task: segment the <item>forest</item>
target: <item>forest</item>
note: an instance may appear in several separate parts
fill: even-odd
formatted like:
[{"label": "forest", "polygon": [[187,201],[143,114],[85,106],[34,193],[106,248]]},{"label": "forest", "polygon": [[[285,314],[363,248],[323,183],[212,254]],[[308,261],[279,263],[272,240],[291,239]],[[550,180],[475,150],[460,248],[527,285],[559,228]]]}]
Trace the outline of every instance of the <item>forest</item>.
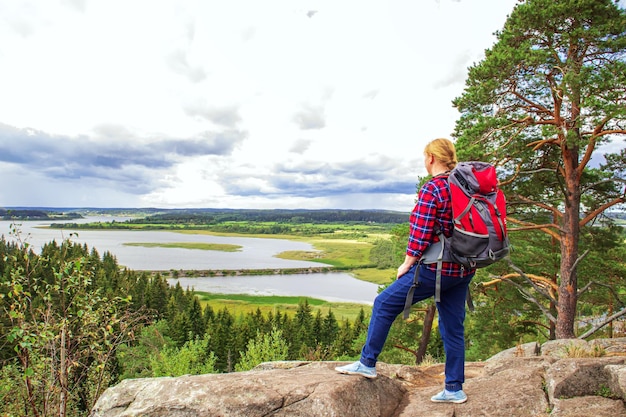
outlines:
[{"label": "forest", "polygon": [[68,220],[81,218],[83,216],[75,212],[52,211],[48,209],[30,208],[0,208],[0,220]]},{"label": "forest", "polygon": [[365,227],[370,231],[376,229],[382,233],[389,231],[394,225],[406,222],[408,218],[408,213],[378,210],[295,210],[201,209],[174,210],[170,209],[120,222],[70,223],[54,224],[50,227],[73,229],[156,230],[208,230],[215,233],[228,233],[270,235],[292,235],[307,236],[325,233],[329,236],[333,235],[335,230],[340,226],[346,233],[351,225],[351,233],[358,235]]}]

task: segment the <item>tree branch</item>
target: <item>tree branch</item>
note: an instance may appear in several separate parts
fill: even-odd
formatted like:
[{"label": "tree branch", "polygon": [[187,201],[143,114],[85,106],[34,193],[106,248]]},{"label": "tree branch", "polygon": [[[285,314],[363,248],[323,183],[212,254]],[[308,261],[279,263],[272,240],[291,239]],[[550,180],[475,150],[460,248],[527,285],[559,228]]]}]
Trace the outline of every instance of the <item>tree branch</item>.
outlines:
[{"label": "tree branch", "polygon": [[595,128],[590,136],[589,144],[577,170],[579,176],[582,175],[584,169],[592,157],[593,151],[595,150],[595,146],[599,137],[618,133],[626,133],[626,130],[620,129],[615,129],[607,131],[602,130],[611,117],[610,115],[606,115]]},{"label": "tree branch", "polygon": [[[542,229],[550,227],[558,228],[558,225],[554,224],[543,224],[541,225],[528,225],[509,229],[509,231],[520,231],[525,230]],[[515,222],[521,222],[519,221],[515,220],[517,221]],[[512,219],[511,222],[513,222]]]},{"label": "tree branch", "polygon": [[581,188],[581,193],[584,193],[583,194],[587,191],[599,185],[606,183],[620,182],[626,184],[626,180],[621,178],[609,178],[611,179],[607,179],[593,183]]},{"label": "tree branch", "polygon": [[525,291],[521,285],[510,281],[512,284],[518,288],[518,290],[523,297],[529,301],[535,304],[542,312],[552,323],[556,323],[557,319],[551,313],[548,308],[547,308],[534,297]]},{"label": "tree branch", "polygon": [[394,344],[393,347],[396,348],[412,353],[414,355],[416,355],[416,351],[410,348],[405,347],[401,345]]},{"label": "tree branch", "polygon": [[[518,273],[514,274],[510,274],[504,275],[490,281],[484,282],[479,284],[480,286],[485,287],[492,285],[496,283],[505,281],[515,286],[519,289],[523,287],[511,280],[511,278],[520,277],[524,278],[535,290],[549,301],[556,303],[557,301],[554,294],[558,290],[558,286],[553,282],[547,278],[531,274],[526,274],[509,260],[508,261],[509,265]],[[537,284],[537,282],[549,289],[547,292]]]},{"label": "tree branch", "polygon": [[560,234],[550,229],[551,227],[555,228],[560,231],[559,226],[555,224],[551,224],[537,225],[521,221],[513,218],[507,217],[507,222],[522,225],[522,227],[511,228],[507,230],[510,232],[525,230],[539,229],[543,232],[549,235],[559,241],[561,241]]},{"label": "tree branch", "polygon": [[590,249],[587,249],[582,255],[577,258],[570,269],[570,274],[572,274],[575,270],[578,264],[583,258],[587,256],[590,251]]},{"label": "tree branch", "polygon": [[515,173],[513,173],[510,177],[505,180],[501,180],[499,181],[499,185],[500,187],[513,183],[518,176],[519,176],[520,170],[520,166],[518,163],[515,168]]},{"label": "tree branch", "polygon": [[580,339],[584,339],[590,336],[603,327],[618,318],[626,314],[626,308],[625,308],[620,311],[609,317],[604,321],[586,332],[578,337]]},{"label": "tree branch", "polygon": [[538,168],[540,169],[525,171],[520,171],[521,174],[531,174],[543,172],[554,172],[554,169],[548,168]]},{"label": "tree branch", "polygon": [[[551,302],[557,304],[557,299],[553,295],[548,292],[546,292],[540,287],[531,279],[530,275],[525,273],[510,260],[511,259],[506,258],[507,262],[511,268],[515,271],[531,285],[536,291],[542,295]],[[555,285],[552,281],[542,277],[533,276],[539,278],[538,281],[541,282],[553,290]]]},{"label": "tree branch", "polygon": [[620,305],[620,307],[626,307],[626,306],[619,297],[617,293],[614,288],[610,285],[597,282],[593,281],[591,281],[583,288],[577,292],[577,298],[578,298],[584,294],[591,286],[592,285],[596,285],[605,287],[609,289],[609,290]]},{"label": "tree branch", "polygon": [[[534,297],[526,291],[526,289],[520,284],[512,280],[499,278],[488,282],[480,283],[478,285],[485,287],[496,283],[505,281],[510,284],[517,288],[518,291],[525,299],[534,303],[551,322],[556,323],[556,319],[546,307]],[[550,296],[546,294],[541,290],[538,289],[539,293],[550,299]],[[532,284],[536,289],[538,288],[536,285]]]},{"label": "tree branch", "polygon": [[597,137],[610,135],[617,134],[626,134],[626,129],[620,129],[622,128],[618,129],[615,129],[607,130],[600,132],[596,134],[594,129],[594,132],[585,132],[582,134],[587,135],[594,135]]},{"label": "tree branch", "polygon": [[544,139],[532,142],[526,145],[529,147],[532,147],[532,150],[535,151],[547,144],[559,144],[559,142],[558,138],[547,138],[549,139]]},{"label": "tree branch", "polygon": [[592,136],[589,140],[585,153],[581,159],[578,167],[576,171],[578,176],[580,177],[587,165],[591,159],[594,151],[596,147],[596,139]]},{"label": "tree branch", "polygon": [[[505,131],[511,128],[516,126],[517,123],[513,122],[509,124],[498,128],[491,129],[484,135],[483,135],[480,141],[485,143],[489,143],[489,139],[497,132],[501,131]],[[498,149],[504,149],[518,137],[524,129],[522,128],[517,128],[514,133],[510,135],[508,139],[502,144],[498,145]],[[496,150],[487,154],[489,156],[494,154]]]},{"label": "tree branch", "polygon": [[552,206],[545,203],[535,201],[528,198],[522,195],[517,194],[519,195],[514,196],[523,202],[542,208],[551,212],[552,212],[555,217],[560,218],[564,215],[557,209],[558,208]]},{"label": "tree branch", "polygon": [[[479,286],[486,287],[493,285],[506,280],[510,280],[512,278],[516,278],[522,276],[518,273],[511,273],[493,279],[490,281],[486,281],[478,284]],[[552,281],[544,277],[539,276],[534,274],[525,274],[534,281],[540,282],[543,285],[551,288],[552,291],[555,291],[559,288]]]},{"label": "tree branch", "polygon": [[619,204],[626,202],[626,200],[623,196],[614,199],[614,200],[608,202],[597,208],[585,216],[579,223],[580,227],[584,226],[600,214],[610,207]]},{"label": "tree branch", "polygon": [[[512,91],[512,94],[522,101],[526,103],[532,108],[533,108],[538,112],[551,114],[552,112],[545,107],[539,104],[532,101],[525,96],[521,94],[516,91]],[[530,116],[526,118],[530,118]]]}]

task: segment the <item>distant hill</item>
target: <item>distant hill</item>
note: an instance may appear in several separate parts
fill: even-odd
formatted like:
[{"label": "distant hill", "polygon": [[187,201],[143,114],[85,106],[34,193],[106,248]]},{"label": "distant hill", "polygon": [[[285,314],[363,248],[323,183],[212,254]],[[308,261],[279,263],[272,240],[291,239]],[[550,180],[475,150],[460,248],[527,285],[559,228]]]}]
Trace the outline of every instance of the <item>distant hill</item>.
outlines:
[{"label": "distant hill", "polygon": [[70,219],[76,219],[84,217],[80,214],[75,212],[68,212],[50,211],[34,208],[0,208],[0,220],[47,220]]},{"label": "distant hill", "polygon": [[174,222],[183,223],[195,222],[254,221],[304,223],[357,222],[393,224],[408,222],[409,213],[384,210],[311,209],[239,209],[205,208],[168,209],[154,208],[68,208],[26,207],[11,207],[0,209],[0,218],[7,220],[16,219],[29,220],[72,219],[93,216],[120,216],[135,217],[137,222],[146,223],[170,223]]},{"label": "distant hill", "polygon": [[237,210],[221,209],[182,209],[180,210],[170,210],[148,216],[142,219],[133,220],[129,222],[154,223],[205,223],[247,221],[302,223],[350,223],[354,222],[363,223],[373,223],[394,224],[408,222],[408,213],[378,210],[350,210],[328,209],[313,210],[297,209],[292,210],[280,209],[259,210],[241,209]]}]

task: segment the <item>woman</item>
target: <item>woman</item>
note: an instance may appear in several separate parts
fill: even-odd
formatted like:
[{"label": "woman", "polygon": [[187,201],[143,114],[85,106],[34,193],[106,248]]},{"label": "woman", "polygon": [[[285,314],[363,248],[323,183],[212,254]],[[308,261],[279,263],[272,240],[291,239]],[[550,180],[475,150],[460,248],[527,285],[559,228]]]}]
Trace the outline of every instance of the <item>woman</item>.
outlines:
[{"label": "woman", "polygon": [[[397,269],[397,280],[375,298],[366,341],[361,353],[361,360],[335,369],[340,373],[360,375],[370,378],[376,378],[375,364],[388,335],[391,326],[397,316],[403,311],[407,294],[413,283],[413,278],[417,268],[419,286],[415,289],[412,304],[434,296],[437,265],[419,262],[426,249],[438,239],[434,230],[438,227],[447,237],[451,236],[453,230],[451,200],[446,174],[457,165],[455,145],[448,139],[435,139],[427,145],[424,152],[426,169],[431,178],[419,191],[418,200],[410,217],[410,230],[405,260]],[[439,318],[439,330],[444,344],[445,356],[445,389],[430,399],[435,402],[463,403],[468,399],[462,388],[464,377],[465,346],[464,333],[465,303],[469,284],[475,273],[475,269],[468,269],[459,264],[443,261],[441,276],[441,301],[437,303]]]}]

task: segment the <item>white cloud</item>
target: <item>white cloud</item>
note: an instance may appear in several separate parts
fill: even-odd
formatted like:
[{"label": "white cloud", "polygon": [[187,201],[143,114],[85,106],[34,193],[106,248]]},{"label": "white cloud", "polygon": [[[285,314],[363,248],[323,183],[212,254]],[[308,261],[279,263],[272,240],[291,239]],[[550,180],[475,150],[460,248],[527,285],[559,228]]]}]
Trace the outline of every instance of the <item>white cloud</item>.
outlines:
[{"label": "white cloud", "polygon": [[429,139],[451,135],[457,115],[450,101],[462,93],[467,66],[480,59],[484,50],[494,43],[493,32],[501,28],[516,1],[391,0],[387,2],[368,0],[234,0],[230,1],[164,0],[26,0],[18,2],[0,1],[0,92],[0,147],[4,153],[0,163],[1,174],[19,184],[0,191],[0,206],[22,205],[159,206],[165,207],[354,208],[412,209],[416,178],[424,173],[421,163],[422,148]]}]

